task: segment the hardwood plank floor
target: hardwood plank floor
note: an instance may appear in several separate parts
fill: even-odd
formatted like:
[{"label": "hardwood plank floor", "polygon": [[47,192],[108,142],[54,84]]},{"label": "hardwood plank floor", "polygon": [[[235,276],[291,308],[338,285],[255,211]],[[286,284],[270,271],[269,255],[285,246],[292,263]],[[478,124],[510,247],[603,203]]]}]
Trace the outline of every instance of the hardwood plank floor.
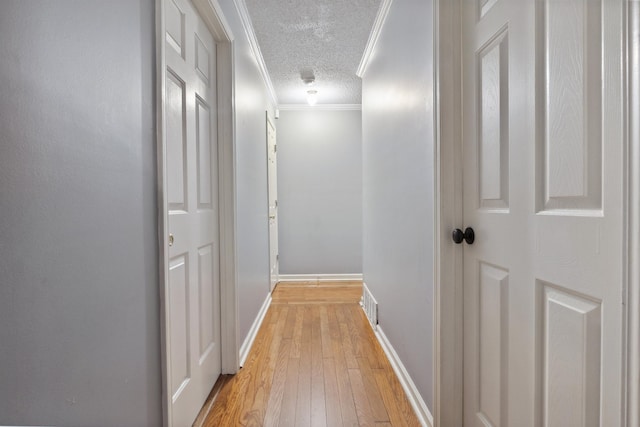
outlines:
[{"label": "hardwood plank floor", "polygon": [[358,303],[362,292],[362,285],[358,282],[322,283],[312,282],[279,283],[272,295],[272,302],[244,366],[235,376],[221,376],[195,422],[193,427],[268,426],[322,427],[359,426],[416,426],[420,425],[403,390]]}]

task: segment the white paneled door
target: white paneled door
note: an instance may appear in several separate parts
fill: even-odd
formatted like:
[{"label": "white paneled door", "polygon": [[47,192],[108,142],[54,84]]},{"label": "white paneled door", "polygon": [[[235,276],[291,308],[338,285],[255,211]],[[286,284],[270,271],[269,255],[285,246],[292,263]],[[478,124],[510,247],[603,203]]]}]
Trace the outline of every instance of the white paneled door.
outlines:
[{"label": "white paneled door", "polygon": [[267,139],[268,161],[268,188],[269,210],[269,236],[270,258],[270,288],[273,290],[278,280],[279,272],[278,240],[278,213],[277,190],[277,158],[276,129],[267,115]]},{"label": "white paneled door", "polygon": [[464,426],[558,426],[621,426],[623,378],[623,288],[623,71],[622,44],[625,0],[462,0],[463,91],[464,225],[475,228],[475,242],[464,247]]},{"label": "white paneled door", "polygon": [[217,140],[216,111],[216,46],[212,36],[188,0],[164,0],[166,77],[165,86],[166,188],[169,240],[168,292],[166,292],[167,358],[170,424],[176,427],[191,426],[221,371],[220,330],[220,297],[218,229]]}]

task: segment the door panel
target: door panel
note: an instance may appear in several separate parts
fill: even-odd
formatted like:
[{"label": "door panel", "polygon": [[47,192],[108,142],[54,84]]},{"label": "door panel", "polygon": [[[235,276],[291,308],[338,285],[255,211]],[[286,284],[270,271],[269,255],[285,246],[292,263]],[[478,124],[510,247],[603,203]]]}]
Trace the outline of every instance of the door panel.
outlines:
[{"label": "door panel", "polygon": [[211,209],[213,200],[212,173],[212,166],[211,162],[212,158],[211,135],[211,113],[210,109],[201,98],[196,97],[196,111],[197,147],[198,169],[197,173],[198,181],[198,209]]},{"label": "door panel", "polygon": [[166,39],[167,44],[184,59],[185,45],[185,13],[183,12],[184,8],[179,7],[175,1],[165,1],[165,17]]},{"label": "door panel", "polygon": [[543,385],[545,425],[570,426],[599,426],[600,383],[601,325],[601,302],[578,296],[572,291],[557,288],[542,281],[539,285],[543,293],[543,322],[545,326],[543,332],[544,363],[543,370],[544,374]]},{"label": "door panel", "polygon": [[172,368],[170,388],[172,397],[175,397],[186,385],[190,381],[189,362],[189,333],[188,279],[187,274],[188,268],[186,256],[179,256],[170,262],[169,273],[170,298],[168,315],[170,327],[171,353]]},{"label": "door panel", "polygon": [[184,83],[176,76],[168,70],[166,82],[166,140],[171,142],[167,144],[167,153],[168,191],[167,189],[169,208],[174,211],[181,210],[185,210],[187,197],[187,191],[186,186],[187,182],[186,171],[186,136],[185,127],[186,117],[185,104]]},{"label": "door panel", "polygon": [[215,344],[215,333],[214,329],[216,325],[214,318],[214,314],[212,308],[216,302],[213,291],[215,282],[214,279],[215,270],[214,263],[214,253],[212,245],[208,245],[198,250],[198,274],[199,293],[198,297],[199,305],[199,329],[200,333],[199,340],[199,359],[206,357],[208,353]]},{"label": "door panel", "polygon": [[540,175],[543,179],[539,211],[559,209],[601,209],[602,171],[601,100],[602,32],[600,26],[602,3],[596,0],[584,1],[550,0],[538,6],[540,16],[537,30],[544,44],[543,51],[537,55],[545,70],[541,72],[539,86],[545,98],[538,105],[538,114],[543,128],[539,140],[543,154]]},{"label": "door panel", "polygon": [[195,38],[196,49],[195,52],[195,68],[201,78],[205,84],[209,85],[211,76],[210,74],[211,54],[209,50],[196,33]]},{"label": "door panel", "polygon": [[219,278],[217,148],[215,58],[216,47],[212,36],[188,0],[164,0],[166,33],[165,54],[167,69],[165,100],[167,193],[168,205],[168,230],[170,234],[167,319],[169,332],[167,367],[171,381],[170,425],[183,426],[192,424],[221,371],[220,334],[220,282]]},{"label": "door panel", "polygon": [[506,419],[504,412],[507,408],[507,386],[506,382],[507,374],[507,351],[508,287],[509,271],[484,263],[480,263],[479,292],[478,334],[479,340],[479,359],[478,363],[480,396],[479,409],[480,414],[491,425],[501,425],[501,421]]},{"label": "door panel", "polygon": [[479,109],[479,161],[480,207],[488,209],[508,209],[509,185],[508,95],[508,40],[506,28],[478,53],[479,93],[480,100]]},{"label": "door panel", "polygon": [[464,247],[464,420],[466,426],[620,426],[622,401],[622,241],[623,135],[621,46],[624,0],[599,1],[571,0],[462,0],[463,80],[463,225],[475,228],[476,243]]}]

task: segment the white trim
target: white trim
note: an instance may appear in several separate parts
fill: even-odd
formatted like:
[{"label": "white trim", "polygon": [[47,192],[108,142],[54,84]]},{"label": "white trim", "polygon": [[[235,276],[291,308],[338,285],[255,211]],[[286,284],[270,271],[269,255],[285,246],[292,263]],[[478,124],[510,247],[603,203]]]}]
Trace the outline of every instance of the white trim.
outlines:
[{"label": "white trim", "polygon": [[[237,372],[239,365],[237,339],[237,299],[236,288],[237,284],[236,257],[236,227],[235,148],[234,71],[233,52],[233,35],[221,10],[217,0],[193,0],[198,13],[205,22],[212,34],[217,46],[217,96],[218,118],[219,220],[220,258],[220,324],[221,330],[220,345],[223,375]],[[156,0],[156,117],[158,224],[159,255],[160,332],[161,336],[162,394],[163,427],[171,426],[171,394],[168,386],[170,377],[168,361],[170,347],[167,323],[168,282],[168,223],[166,189],[166,142],[164,133],[166,62],[165,53],[164,0]]]},{"label": "white trim", "polygon": [[165,208],[167,204],[165,178],[166,173],[164,161],[166,157],[166,148],[164,131],[166,68],[165,48],[164,0],[156,0],[155,6],[156,10],[156,20],[155,25],[156,33],[156,128],[157,183],[158,245],[159,276],[158,281],[160,300],[160,338],[162,401],[162,412],[163,426],[168,427],[171,419],[171,405],[169,389],[168,355],[169,345],[166,341],[169,339],[168,328],[166,324],[166,308],[168,293],[166,282],[168,275],[168,247],[167,240],[168,214]]},{"label": "white trim", "polygon": [[271,78],[263,58],[250,16],[244,0],[233,0],[233,1],[240,17],[241,22],[246,34],[249,44],[257,62],[260,73],[263,79],[271,101],[274,107],[278,105],[278,100]]},{"label": "white trim", "polygon": [[192,0],[195,7],[201,17],[206,24],[212,35],[216,41],[221,41],[232,42],[234,38],[231,28],[228,23],[217,0]]},{"label": "white trim", "polygon": [[242,367],[245,363],[260,328],[268,310],[270,306],[272,299],[271,294],[268,294],[249,331],[240,349],[239,354],[240,366]]},{"label": "white trim", "polygon": [[279,274],[279,282],[327,282],[350,281],[362,281],[364,276],[360,273],[356,274]]},{"label": "white trim", "polygon": [[626,102],[627,138],[627,178],[626,206],[627,248],[626,246],[627,282],[627,359],[626,374],[627,378],[626,391],[626,427],[632,427],[640,425],[640,124],[637,119],[640,115],[640,4],[636,1],[628,1],[626,12],[627,30],[626,47],[626,72],[627,98]]},{"label": "white trim", "polygon": [[379,39],[381,32],[390,10],[393,0],[383,0],[381,3],[366,45],[364,52],[357,70],[356,75],[361,78],[363,77],[365,73]]},{"label": "white trim", "polygon": [[462,140],[459,121],[462,116],[461,95],[461,63],[460,0],[434,0],[434,43],[435,119],[434,152],[435,166],[434,193],[435,197],[434,270],[434,393],[433,409],[436,426],[461,426],[463,422],[463,314],[462,247],[451,243],[450,232],[462,223],[462,163],[458,161],[462,156]]},{"label": "white trim", "polygon": [[319,104],[312,106],[305,104],[280,104],[277,108],[281,111],[294,111],[311,110],[334,111],[340,111],[361,110],[362,108],[361,104]]},{"label": "white trim", "polygon": [[379,324],[374,332],[404,390],[420,422],[423,427],[433,427],[433,417],[426,404],[395,350],[384,333]]},{"label": "white trim", "polygon": [[[220,250],[220,276],[222,373],[227,374],[235,374],[239,368],[237,327],[238,323],[238,304],[236,291],[238,280],[236,266],[236,239],[237,229],[236,220],[235,145],[235,110],[234,106],[235,92],[234,50],[233,35],[216,0],[195,0],[203,3],[207,14],[216,13],[216,19],[209,18],[205,21],[217,44],[217,83],[218,105],[218,157],[219,189],[219,228]],[[217,29],[210,27],[210,22],[218,23],[221,28]]]},{"label": "white trim", "polygon": [[[269,127],[271,127],[276,135],[276,149],[277,147],[277,132],[274,120],[273,121],[270,117],[268,109],[265,113],[266,118],[265,131],[266,141],[265,141],[267,165],[267,193],[268,197],[266,213],[269,220],[268,224],[269,242],[269,266],[268,270],[269,276],[269,283],[270,292],[272,292],[279,280],[279,251],[277,238],[275,239],[276,246],[275,250],[276,254],[275,267],[275,271],[272,271],[272,261],[271,254],[272,246],[271,235],[270,200],[271,194],[270,169],[273,167],[269,159]],[[276,212],[274,221],[276,229],[276,237],[277,235],[278,220],[277,191],[277,149],[275,155],[276,179],[276,186],[275,208]]]},{"label": "white trim", "polygon": [[239,368],[237,327],[238,323],[238,299],[237,292],[238,274],[236,264],[237,255],[236,248],[237,225],[236,220],[237,193],[235,175],[236,155],[235,128],[236,124],[234,103],[235,97],[234,42],[218,43],[217,52],[218,59],[217,63],[218,122],[219,212],[220,267],[221,330],[222,368],[222,374],[235,374]]}]

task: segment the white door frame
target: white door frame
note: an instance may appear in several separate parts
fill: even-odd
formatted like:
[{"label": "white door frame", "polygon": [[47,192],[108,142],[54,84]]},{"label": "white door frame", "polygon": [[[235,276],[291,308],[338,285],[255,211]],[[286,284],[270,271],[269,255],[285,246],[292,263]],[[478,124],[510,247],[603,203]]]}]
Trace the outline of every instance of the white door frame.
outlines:
[{"label": "white door frame", "polygon": [[434,427],[463,426],[463,283],[462,246],[451,244],[451,231],[462,226],[462,138],[460,120],[462,116],[461,93],[461,53],[460,0],[434,0],[434,33],[435,127],[434,143],[435,157],[435,208],[434,313],[434,401],[433,405]]},{"label": "white door frame", "polygon": [[[434,0],[434,68],[436,111],[435,142],[436,175],[435,186],[436,213],[435,220],[436,237],[434,291],[434,422],[436,427],[462,426],[463,404],[463,359],[463,301],[462,248],[451,243],[451,230],[462,226],[462,136],[459,124],[462,114],[461,95],[461,37],[460,16],[461,0]],[[624,146],[626,155],[624,208],[626,245],[625,250],[626,278],[622,288],[626,290],[627,311],[625,329],[626,335],[626,387],[624,395],[625,426],[631,427],[640,425],[640,125],[640,41],[640,1],[626,0],[626,63],[624,67],[627,97],[625,101],[626,127]]]},{"label": "white door frame", "polygon": [[640,426],[640,122],[640,2],[632,0],[627,0],[627,31],[626,44],[627,54],[626,75],[627,95],[626,107],[627,138],[626,145],[627,163],[626,181],[627,189],[625,193],[626,203],[626,221],[627,250],[626,254],[627,276],[627,373],[626,406],[626,427]]},{"label": "white door frame", "polygon": [[[236,213],[235,150],[234,69],[233,63],[234,49],[233,43],[234,37],[217,0],[191,0],[201,18],[206,24],[216,43],[218,146],[219,219],[221,326],[221,338],[222,374],[236,373],[239,367],[237,328]],[[168,229],[166,169],[165,104],[166,61],[164,52],[165,38],[164,15],[164,0],[156,0],[156,127],[158,204],[159,276],[162,376],[163,426],[170,426],[171,397],[168,385],[168,334],[166,310],[168,299],[167,279],[168,275]]]},{"label": "white door frame", "polygon": [[[270,222],[270,214],[271,216],[270,207],[271,190],[270,173],[271,163],[269,160],[269,152],[270,148],[269,143],[269,125],[276,131],[275,121],[270,116],[268,111],[265,112],[266,120],[265,126],[267,157],[267,194],[268,196],[267,213]],[[279,280],[279,247],[276,246],[276,262],[277,270],[275,276],[275,284],[273,278],[274,276],[271,270],[272,265],[271,252],[272,247],[271,232],[271,224],[269,221],[269,274],[270,280],[269,291],[271,292],[274,290],[275,286]],[[278,227],[278,214],[276,214],[275,223],[276,230]],[[277,175],[276,177],[276,192],[277,194]],[[276,194],[276,211],[277,213],[277,196]],[[276,238],[276,244],[280,241]],[[277,138],[277,132],[275,137]],[[276,147],[277,145],[277,140],[276,141]]]}]

